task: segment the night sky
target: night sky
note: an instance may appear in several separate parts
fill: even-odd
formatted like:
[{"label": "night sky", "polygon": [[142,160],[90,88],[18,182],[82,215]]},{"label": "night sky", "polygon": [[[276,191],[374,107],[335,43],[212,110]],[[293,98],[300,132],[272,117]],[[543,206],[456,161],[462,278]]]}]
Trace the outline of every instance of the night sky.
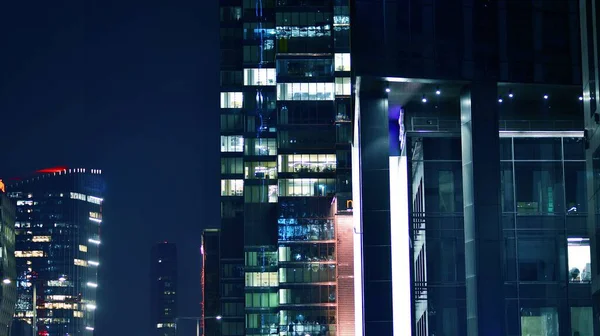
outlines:
[{"label": "night sky", "polygon": [[40,168],[62,165],[102,169],[108,185],[105,201],[96,332],[97,336],[144,335],[150,329],[149,288],[149,261],[151,244],[168,239],[178,245],[180,272],[179,294],[181,315],[198,316],[200,312],[200,236],[203,228],[219,226],[218,98],[218,1],[192,0],[84,0],[60,1],[2,1],[0,8],[0,121],[2,136],[0,142],[0,177],[20,176]]}]

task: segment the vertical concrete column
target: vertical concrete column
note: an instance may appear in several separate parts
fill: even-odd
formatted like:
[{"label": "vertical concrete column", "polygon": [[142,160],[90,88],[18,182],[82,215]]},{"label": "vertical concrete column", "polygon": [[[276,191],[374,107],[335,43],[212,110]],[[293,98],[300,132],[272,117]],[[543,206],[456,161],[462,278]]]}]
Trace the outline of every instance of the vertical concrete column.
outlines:
[{"label": "vertical concrete column", "polygon": [[499,139],[499,117],[497,97],[497,86],[495,82],[476,82],[463,89],[461,96],[461,128],[465,249],[467,316],[468,336],[505,336],[505,316],[503,289],[502,254],[503,248],[500,215],[500,162]]},{"label": "vertical concrete column", "polygon": [[[389,130],[388,102],[386,90],[386,83],[376,78],[361,78],[359,96],[360,122],[359,132],[360,142],[360,202],[362,218],[363,282],[364,335],[393,335],[392,281],[391,262],[391,253],[389,165]],[[352,169],[359,169],[355,165]]]}]

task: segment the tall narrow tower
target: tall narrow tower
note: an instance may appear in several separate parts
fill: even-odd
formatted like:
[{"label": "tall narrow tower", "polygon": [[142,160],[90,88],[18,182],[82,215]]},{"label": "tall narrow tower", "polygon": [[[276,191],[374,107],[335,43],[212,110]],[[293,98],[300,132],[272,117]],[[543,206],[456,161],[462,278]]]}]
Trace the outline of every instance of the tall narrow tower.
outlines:
[{"label": "tall narrow tower", "polygon": [[153,246],[151,256],[151,309],[153,336],[176,336],[176,318],[178,317],[177,300],[177,273],[178,269],[177,264],[177,251],[175,243],[162,242]]},{"label": "tall narrow tower", "polygon": [[[352,84],[350,68],[350,13],[348,0],[243,0],[221,1],[221,91],[220,95],[221,129],[221,227],[223,231],[236,230],[244,233],[243,254],[232,258],[243,258],[244,302],[242,308],[238,301],[222,301],[222,331],[228,335],[290,335],[353,334],[353,321],[339,322],[341,317],[353,320],[352,310],[338,315],[339,297],[352,298],[353,286],[338,286],[339,243],[337,213],[345,211],[351,197]],[[223,279],[238,276],[236,263],[221,263]],[[351,270],[345,270],[342,277],[348,281]],[[353,254],[346,247],[344,258]],[[347,302],[346,307],[353,307],[353,302]]]}]

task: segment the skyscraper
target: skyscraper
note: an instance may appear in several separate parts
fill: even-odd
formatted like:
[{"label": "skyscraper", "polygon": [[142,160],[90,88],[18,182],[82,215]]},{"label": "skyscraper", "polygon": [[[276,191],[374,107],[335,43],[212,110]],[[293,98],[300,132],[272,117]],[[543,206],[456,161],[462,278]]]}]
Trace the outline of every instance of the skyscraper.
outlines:
[{"label": "skyscraper", "polygon": [[99,264],[100,230],[102,223],[102,211],[103,195],[105,186],[100,171],[95,169],[57,167],[38,171],[35,175],[21,180],[16,180],[7,186],[8,195],[16,202],[17,207],[15,227],[16,236],[15,255],[17,262],[16,282],[17,286],[17,300],[15,317],[33,324],[38,335],[56,336],[73,335],[93,335],[95,319],[97,276]]},{"label": "skyscraper", "polygon": [[2,284],[0,284],[0,336],[9,336],[10,327],[12,322],[15,309],[16,297],[16,267],[14,254],[15,240],[14,226],[15,220],[15,208],[14,204],[6,195],[2,189],[0,189],[0,279],[2,279]]},{"label": "skyscraper", "polygon": [[177,286],[178,282],[177,249],[175,244],[166,242],[161,242],[153,246],[151,254],[151,320],[153,331],[152,335],[161,336],[172,336],[176,335],[176,320],[178,316],[177,298],[178,294],[178,290]]},{"label": "skyscraper", "polygon": [[[345,335],[354,333],[353,286],[338,286],[338,266],[352,267],[352,245],[343,247],[345,252],[340,254],[338,234],[341,226],[352,226],[351,220],[337,221],[338,215],[347,212],[352,189],[350,157],[352,97],[349,12],[348,0],[324,1],[233,0],[220,3],[221,34],[221,211],[223,235],[231,228],[243,233],[243,254],[232,259],[244,258],[243,270],[235,263],[221,263],[223,282],[226,277],[235,278],[242,271],[245,287],[243,305],[235,301],[222,303],[222,332],[228,335],[294,335],[298,334],[321,335],[330,334]],[[349,313],[337,314],[340,306],[352,309]],[[339,321],[340,317],[351,321]]]}]

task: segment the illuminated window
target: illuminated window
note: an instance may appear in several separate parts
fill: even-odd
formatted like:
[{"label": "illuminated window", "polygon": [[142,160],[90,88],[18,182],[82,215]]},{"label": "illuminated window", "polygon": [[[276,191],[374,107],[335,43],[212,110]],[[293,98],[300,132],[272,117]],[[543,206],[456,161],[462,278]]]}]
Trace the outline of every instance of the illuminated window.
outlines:
[{"label": "illuminated window", "polygon": [[245,286],[250,287],[275,287],[279,285],[279,280],[277,272],[245,272]]},{"label": "illuminated window", "polygon": [[81,311],[73,311],[73,316],[78,318],[82,318],[84,317],[84,313]]},{"label": "illuminated window", "polygon": [[281,179],[278,181],[279,185],[279,196],[327,196],[335,193],[335,179],[323,179],[307,178],[305,179]]},{"label": "illuminated window", "polygon": [[243,106],[243,93],[241,92],[221,92],[221,100],[220,107],[223,108],[242,108]]},{"label": "illuminated window", "polygon": [[351,95],[351,81],[349,77],[344,77],[342,78],[335,78],[335,94],[338,95],[347,95],[345,96]]},{"label": "illuminated window", "polygon": [[18,200],[17,202],[17,206],[23,206],[28,205],[26,206],[31,206],[35,203],[31,200]]},{"label": "illuminated window", "polygon": [[221,180],[221,196],[243,196],[244,181],[240,179],[241,180]]},{"label": "illuminated window", "polygon": [[83,252],[87,252],[88,251],[88,247],[85,245],[79,245],[79,251]]},{"label": "illuminated window", "polygon": [[334,100],[334,87],[333,83],[281,83],[277,85],[277,99],[280,100]]},{"label": "illuminated window", "polygon": [[158,329],[165,328],[175,328],[175,323],[157,323],[157,327]]},{"label": "illuminated window", "polygon": [[350,71],[351,69],[350,57],[350,53],[336,53],[335,56],[334,64],[336,72],[337,71]]},{"label": "illuminated window", "polygon": [[277,179],[277,162],[246,162],[244,165],[244,179]]},{"label": "illuminated window", "polygon": [[274,68],[270,68],[268,69],[244,69],[244,85],[249,86],[270,86],[275,85],[276,81],[276,72]]},{"label": "illuminated window", "polygon": [[47,309],[71,309],[75,310],[78,309],[78,304],[74,303],[58,302],[45,302],[44,304],[44,308]]},{"label": "illuminated window", "polygon": [[278,159],[279,163],[279,172],[302,173],[319,173],[336,172],[336,154],[294,154],[292,155],[280,155]]},{"label": "illuminated window", "polygon": [[32,251],[15,251],[15,257],[19,258],[20,257],[44,257],[44,252],[39,250],[36,250]]},{"label": "illuminated window", "polygon": [[568,256],[569,278],[569,282],[591,282],[591,265],[590,242],[589,238],[575,237],[568,237]]},{"label": "illuminated window", "polygon": [[244,140],[243,136],[239,135],[234,135],[230,136],[221,136],[221,152],[243,152],[244,146]]},{"label": "illuminated window", "polygon": [[49,280],[48,282],[47,280],[47,286],[50,287],[66,287],[70,286],[71,283],[68,281],[53,280]]},{"label": "illuminated window", "polygon": [[89,212],[89,218],[91,218],[102,219],[102,215],[98,212]]},{"label": "illuminated window", "polygon": [[86,195],[78,193],[72,192],[70,194],[70,198],[72,199],[76,199],[86,201]]},{"label": "illuminated window", "polygon": [[78,259],[74,259],[74,265],[78,266],[82,266],[87,267],[88,265],[87,261],[85,260]]},{"label": "illuminated window", "polygon": [[269,138],[249,138],[246,142],[244,151],[246,155],[259,156],[270,156],[277,155],[277,139]]},{"label": "illuminated window", "polygon": [[91,203],[100,205],[102,203],[103,199],[98,197],[92,196],[87,196],[87,201]]},{"label": "illuminated window", "polygon": [[51,236],[33,236],[32,238],[32,242],[50,242],[51,240]]}]

